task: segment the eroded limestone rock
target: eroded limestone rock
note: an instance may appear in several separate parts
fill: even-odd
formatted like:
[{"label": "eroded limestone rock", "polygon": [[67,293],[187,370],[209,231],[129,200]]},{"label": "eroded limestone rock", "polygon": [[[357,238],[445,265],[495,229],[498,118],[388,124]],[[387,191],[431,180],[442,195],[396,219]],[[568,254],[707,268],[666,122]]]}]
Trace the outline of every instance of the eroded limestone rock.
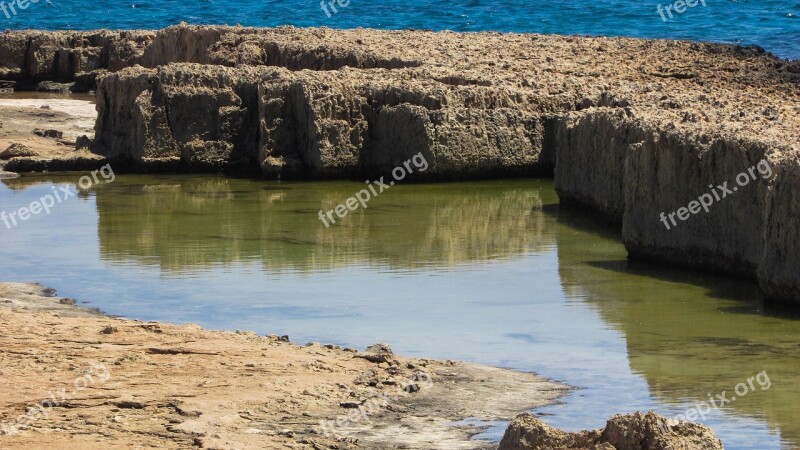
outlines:
[{"label": "eroded limestone rock", "polygon": [[690,422],[673,422],[652,412],[645,413],[637,413],[613,416],[607,423],[605,429],[576,432],[565,432],[549,426],[535,417],[527,413],[517,416],[510,424],[505,433],[498,450],[668,450],[674,449],[693,450],[723,450],[722,444],[709,428]]}]

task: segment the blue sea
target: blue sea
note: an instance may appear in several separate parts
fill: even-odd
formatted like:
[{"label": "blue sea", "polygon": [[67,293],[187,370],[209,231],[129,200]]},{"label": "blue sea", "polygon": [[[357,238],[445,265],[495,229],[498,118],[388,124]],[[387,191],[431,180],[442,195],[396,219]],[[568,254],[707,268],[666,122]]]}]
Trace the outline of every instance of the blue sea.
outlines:
[{"label": "blue sea", "polygon": [[221,24],[266,27],[285,25],[304,27],[403,29],[521,32],[578,35],[622,36],[696,40],[761,46],[782,58],[800,59],[800,0],[690,0],[695,6],[689,7],[664,0],[627,1],[619,0],[573,0],[569,1],[517,0],[411,0],[350,0],[346,7],[336,6],[325,11],[318,0],[258,0],[254,1],[214,0],[40,0],[15,14],[0,15],[7,29],[153,29],[185,22],[192,24]]}]

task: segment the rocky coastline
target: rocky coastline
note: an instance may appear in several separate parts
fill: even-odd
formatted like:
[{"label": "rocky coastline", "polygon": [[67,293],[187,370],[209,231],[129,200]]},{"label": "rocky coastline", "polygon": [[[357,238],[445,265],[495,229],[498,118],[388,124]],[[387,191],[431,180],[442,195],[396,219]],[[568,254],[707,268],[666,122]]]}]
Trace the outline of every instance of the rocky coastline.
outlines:
[{"label": "rocky coastline", "polygon": [[497,449],[497,443],[474,437],[487,428],[479,423],[512,420],[499,445],[499,450],[661,450],[673,448],[692,450],[723,449],[722,444],[707,427],[688,422],[672,422],[651,412],[614,416],[604,429],[571,433],[552,428],[531,414],[519,412],[555,403],[572,388],[532,374],[462,362],[400,357],[387,344],[376,344],[362,351],[329,344],[311,343],[303,345],[291,343],[288,336],[262,336],[246,331],[229,332],[206,330],[194,324],[177,325],[109,317],[96,310],[79,307],[77,300],[55,296],[55,291],[36,284],[0,282],[0,326],[5,332],[0,339],[0,371],[5,381],[0,387],[0,440],[4,448],[200,448],[241,449],[285,448],[310,449]]},{"label": "rocky coastline", "polygon": [[[0,35],[0,81],[6,88],[80,92],[96,90],[97,119],[93,139],[82,140],[86,154],[47,158],[24,156],[10,158],[4,169],[11,172],[76,170],[109,160],[118,171],[221,171],[300,179],[380,177],[419,152],[430,162],[430,170],[412,175],[419,181],[521,176],[553,176],[562,203],[580,205],[621,226],[629,256],[715,271],[756,280],[768,298],[787,303],[800,302],[800,209],[800,62],[781,60],[757,48],[676,41],[486,33],[278,28],[209,27],[180,25],[156,31],[7,31]],[[693,201],[763,161],[770,166],[770,177],[758,177],[738,192],[687,218]]]}]

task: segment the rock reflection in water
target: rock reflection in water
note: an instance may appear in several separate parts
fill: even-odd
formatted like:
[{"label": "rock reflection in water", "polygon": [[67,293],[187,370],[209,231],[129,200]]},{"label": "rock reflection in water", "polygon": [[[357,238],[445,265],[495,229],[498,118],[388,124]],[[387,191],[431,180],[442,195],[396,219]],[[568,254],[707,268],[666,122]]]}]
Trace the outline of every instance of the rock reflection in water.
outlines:
[{"label": "rock reflection in water", "polygon": [[559,217],[560,226],[568,226],[572,233],[556,233],[560,274],[563,286],[568,295],[594,305],[605,322],[622,332],[626,340],[631,369],[644,377],[654,398],[683,411],[694,404],[726,391],[727,398],[736,397],[733,387],[766,370],[772,386],[764,391],[754,380],[755,390],[725,405],[719,412],[762,420],[792,448],[800,443],[800,348],[797,338],[800,334],[800,323],[795,312],[773,309],[764,303],[756,284],[661,266],[627,261],[616,230],[594,224],[584,214],[561,210]]},{"label": "rock reflection in water", "polygon": [[327,229],[318,218],[318,211],[331,209],[362,188],[358,183],[338,182],[301,184],[256,182],[236,179],[182,176],[171,178],[159,177],[146,184],[141,177],[120,178],[111,188],[97,191],[100,246],[103,258],[110,261],[132,260],[142,264],[159,264],[165,272],[180,272],[238,261],[260,261],[267,271],[329,269],[350,264],[382,265],[400,270],[423,266],[448,268],[462,263],[513,257],[552,247],[553,237],[545,231],[538,191],[518,181],[441,185],[411,185],[395,186],[369,202],[366,210],[358,209]]}]

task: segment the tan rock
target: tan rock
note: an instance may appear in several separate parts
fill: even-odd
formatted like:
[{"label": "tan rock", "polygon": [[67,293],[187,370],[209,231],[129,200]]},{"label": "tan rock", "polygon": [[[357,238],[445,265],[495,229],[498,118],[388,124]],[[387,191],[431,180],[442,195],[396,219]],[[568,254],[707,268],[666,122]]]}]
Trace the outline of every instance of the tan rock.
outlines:
[{"label": "tan rock", "polygon": [[518,415],[509,425],[497,450],[551,450],[555,449],[564,450],[594,450],[595,446],[599,440],[600,431],[586,431],[575,433],[566,432],[553,428],[530,414],[526,413]]},{"label": "tan rock", "polygon": [[645,414],[637,413],[613,416],[607,423],[605,429],[575,432],[565,432],[549,426],[535,417],[527,413],[517,416],[510,424],[497,450],[663,450],[675,449],[692,450],[723,450],[722,444],[707,427],[689,422],[670,423],[668,419],[651,412]]}]

